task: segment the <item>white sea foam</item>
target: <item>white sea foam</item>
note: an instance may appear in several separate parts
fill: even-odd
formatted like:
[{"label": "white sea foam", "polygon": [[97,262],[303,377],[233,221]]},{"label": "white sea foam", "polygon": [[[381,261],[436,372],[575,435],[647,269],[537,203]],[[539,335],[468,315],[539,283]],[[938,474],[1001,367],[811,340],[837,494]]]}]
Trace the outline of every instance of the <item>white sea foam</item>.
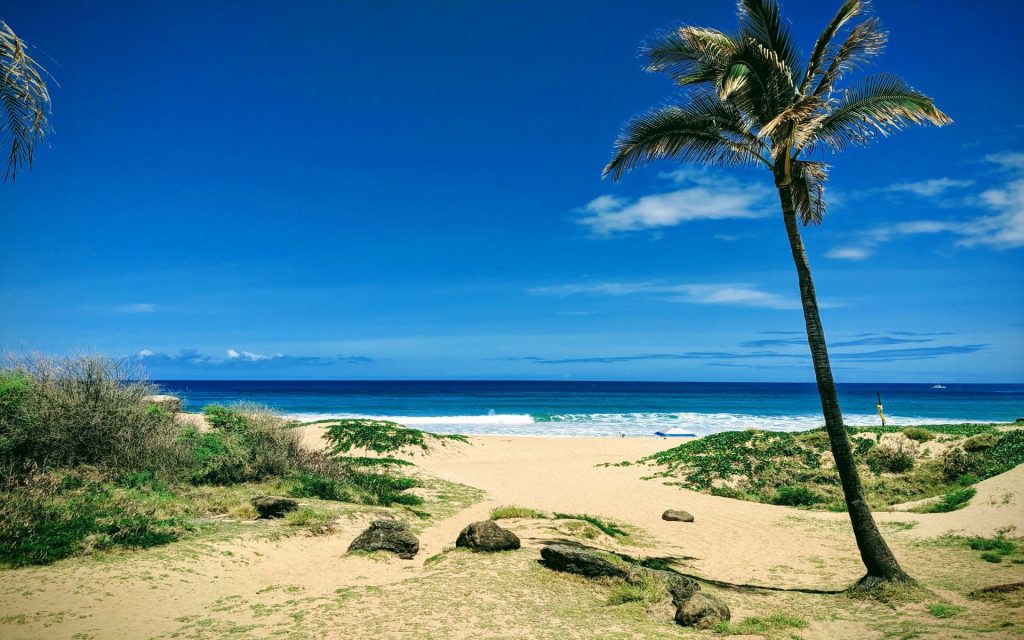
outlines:
[{"label": "white sea foam", "polygon": [[[285,415],[291,419],[306,421],[343,418],[356,418],[388,420],[407,426],[440,432],[476,435],[569,436],[647,436],[669,428],[681,428],[698,435],[749,429],[784,431],[800,431],[822,426],[824,422],[821,415],[772,416],[728,413],[605,413],[537,415],[521,414],[501,414],[454,416],[398,416],[316,413],[295,413]],[[943,424],[963,422],[954,418],[943,419],[908,416],[887,416],[888,424],[901,425]],[[845,421],[850,426],[880,426],[879,417],[874,414],[846,414]]]}]

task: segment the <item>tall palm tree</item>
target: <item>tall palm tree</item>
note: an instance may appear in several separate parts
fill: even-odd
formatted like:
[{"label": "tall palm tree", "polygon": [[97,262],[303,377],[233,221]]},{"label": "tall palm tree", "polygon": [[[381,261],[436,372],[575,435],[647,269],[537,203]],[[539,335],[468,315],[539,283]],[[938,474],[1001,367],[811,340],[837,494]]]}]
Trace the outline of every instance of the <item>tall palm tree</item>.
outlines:
[{"label": "tall palm tree", "polygon": [[34,155],[35,144],[44,137],[49,130],[47,116],[50,105],[50,97],[43,76],[45,72],[27,53],[27,46],[4,21],[0,21],[0,146],[11,149],[3,179],[13,181],[20,170],[31,167]]},{"label": "tall palm tree", "polygon": [[807,157],[817,150],[841,151],[851,145],[866,144],[910,123],[944,125],[952,120],[934,106],[933,101],[893,75],[871,76],[855,87],[840,91],[837,86],[842,78],[880,53],[887,37],[874,17],[851,23],[867,11],[867,0],[846,0],[818,38],[806,63],[801,63],[797,48],[775,0],[739,0],[739,30],[731,33],[687,25],[665,34],[645,46],[648,71],[665,73],[684,91],[682,103],[653,110],[630,121],[616,141],[614,156],[603,173],[618,180],[625,171],[661,158],[718,166],[761,165],[772,172],[797,273],[807,335],[826,427],[858,547],[867,572],[859,584],[867,588],[894,581],[910,581],[879,532],[865,499],[837,396],[811,274],[798,225],[820,224],[826,213],[824,190],[828,165]]}]

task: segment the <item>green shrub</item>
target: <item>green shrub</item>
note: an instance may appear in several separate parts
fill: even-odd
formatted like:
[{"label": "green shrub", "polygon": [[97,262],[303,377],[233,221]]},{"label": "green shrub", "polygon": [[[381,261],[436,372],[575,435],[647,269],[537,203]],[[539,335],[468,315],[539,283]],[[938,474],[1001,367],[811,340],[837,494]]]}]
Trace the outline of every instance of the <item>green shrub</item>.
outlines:
[{"label": "green shrub", "polygon": [[876,473],[888,472],[893,473],[904,473],[913,469],[915,462],[914,453],[907,447],[888,444],[881,444],[872,448],[865,457],[865,461],[870,469]]},{"label": "green shrub", "polygon": [[903,435],[910,439],[922,443],[934,439],[934,433],[926,429],[917,427],[909,427],[902,430]]},{"label": "green shrub", "polygon": [[778,488],[776,494],[772,500],[772,504],[791,506],[809,506],[820,503],[824,501],[824,497],[802,486],[797,487],[789,486],[783,486]]},{"label": "green shrub", "polygon": [[466,437],[458,434],[436,434],[406,427],[390,421],[367,419],[344,419],[328,426],[325,437],[330,444],[332,453],[336,455],[345,454],[354,449],[363,449],[377,453],[391,453],[419,449],[424,452],[428,452],[433,444],[443,445],[450,441],[467,442]]},{"label": "green shrub", "polygon": [[197,484],[228,485],[244,481],[248,475],[248,463],[251,453],[239,435],[235,433],[217,431],[202,433],[191,426],[181,431],[181,440],[188,445],[192,455],[190,474],[190,480]]},{"label": "green shrub", "polygon": [[988,562],[993,563],[1002,563],[1003,555],[995,551],[987,551],[980,554],[980,558]]},{"label": "green shrub", "polygon": [[914,510],[921,513],[943,513],[958,510],[966,506],[976,493],[976,489],[969,487],[965,488],[957,489],[946,494],[939,500],[929,504],[920,509]]},{"label": "green shrub", "polygon": [[306,473],[301,473],[297,479],[297,484],[290,491],[290,495],[297,497],[304,497],[353,503],[354,499],[350,492],[345,489],[344,483],[332,478]]},{"label": "green shrub", "polygon": [[98,466],[114,471],[161,470],[172,474],[185,462],[176,438],[178,428],[172,416],[164,412],[152,412],[144,399],[157,391],[155,386],[139,381],[143,376],[131,366],[101,357],[84,356],[64,359],[36,357],[5,361],[0,368],[0,459],[19,468],[31,463],[56,467],[68,467],[83,464]]},{"label": "green shrub", "polygon": [[149,547],[168,543],[179,538],[190,526],[180,518],[159,515],[156,510],[94,474],[90,476],[75,474],[62,476],[36,468],[17,478],[10,478],[0,492],[0,565],[15,566],[49,563],[75,554],[118,547]]},{"label": "green shrub", "polygon": [[547,517],[544,512],[529,508],[514,506],[501,506],[491,510],[490,519],[495,520],[514,518],[524,518],[543,519]]},{"label": "green shrub", "polygon": [[628,536],[629,533],[616,524],[609,521],[604,521],[594,516],[586,514],[576,514],[554,513],[553,516],[556,519],[566,519],[577,520],[590,523],[606,534],[613,537],[621,537]]},{"label": "green shrub", "polygon": [[1002,555],[1008,555],[1012,553],[1016,550],[1016,545],[1012,541],[999,537],[992,538],[976,537],[972,537],[967,540],[967,546],[973,550],[990,551],[996,552]]},{"label": "green shrub", "polygon": [[287,475],[299,467],[303,459],[298,433],[288,427],[288,423],[267,410],[252,406],[242,406],[234,408],[210,406],[204,408],[204,415],[213,430],[201,433],[193,427],[182,429],[180,439],[191,454],[190,476],[193,482],[200,484],[218,484],[223,485]]},{"label": "green shrub", "polygon": [[988,432],[973,436],[965,440],[962,444],[963,449],[969,452],[982,451],[988,449],[997,445],[1002,438],[997,432]]}]

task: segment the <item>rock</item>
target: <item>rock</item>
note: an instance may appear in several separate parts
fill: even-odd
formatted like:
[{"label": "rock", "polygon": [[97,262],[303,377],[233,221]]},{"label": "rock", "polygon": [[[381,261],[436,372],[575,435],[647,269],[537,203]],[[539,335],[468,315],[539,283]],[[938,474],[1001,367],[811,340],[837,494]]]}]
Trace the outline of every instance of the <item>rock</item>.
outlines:
[{"label": "rock", "polygon": [[258,513],[260,518],[268,519],[273,518],[281,518],[286,513],[297,509],[298,505],[296,500],[284,497],[270,496],[256,496],[250,500]]},{"label": "rock", "polygon": [[695,593],[701,589],[700,584],[691,578],[669,571],[652,571],[653,573],[667,581],[673,604],[677,607],[681,606],[684,602],[691,598]]},{"label": "rock", "polygon": [[687,512],[682,510],[674,510],[670,509],[665,511],[662,515],[662,519],[666,521],[693,522],[694,520],[694,516]]},{"label": "rock", "polygon": [[541,555],[546,565],[555,570],[576,574],[591,578],[598,577],[612,577],[630,580],[634,579],[636,572],[628,563],[608,554],[602,554],[596,551],[559,544],[545,546],[541,550]]},{"label": "rock", "polygon": [[401,559],[412,559],[417,553],[419,549],[419,541],[405,521],[390,519],[379,519],[372,522],[370,526],[355,538],[348,548],[349,552],[358,550],[367,552],[378,551],[385,551],[396,554]]},{"label": "rock", "polygon": [[143,398],[144,402],[149,405],[159,407],[173,414],[181,412],[181,400],[175,396],[167,395],[148,395]]},{"label": "rock", "polygon": [[520,540],[514,533],[501,527],[491,520],[468,524],[459,535],[456,541],[456,546],[469,548],[482,551],[493,551],[514,550],[520,548]]},{"label": "rock", "polygon": [[675,620],[679,625],[704,629],[712,628],[721,622],[730,620],[731,616],[730,610],[724,601],[712,594],[702,591],[696,591],[678,606],[675,616]]}]

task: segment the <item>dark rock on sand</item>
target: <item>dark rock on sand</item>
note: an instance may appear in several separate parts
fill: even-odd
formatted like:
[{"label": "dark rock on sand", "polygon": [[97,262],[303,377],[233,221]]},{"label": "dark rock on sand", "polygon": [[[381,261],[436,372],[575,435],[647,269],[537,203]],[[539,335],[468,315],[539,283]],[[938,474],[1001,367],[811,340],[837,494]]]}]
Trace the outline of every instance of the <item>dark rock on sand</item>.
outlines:
[{"label": "dark rock on sand", "polygon": [[268,496],[256,496],[250,500],[258,513],[260,518],[266,519],[283,517],[286,513],[297,509],[298,505],[297,501],[286,497]]},{"label": "dark rock on sand", "polygon": [[385,551],[393,553],[403,559],[412,559],[419,550],[419,542],[407,523],[403,521],[390,519],[379,519],[372,522],[370,526],[355,538],[348,548],[349,552],[358,550],[367,552],[378,551]]},{"label": "dark rock on sand", "polygon": [[721,622],[730,620],[732,614],[725,602],[715,595],[702,591],[697,591],[678,606],[675,616],[675,620],[679,625],[704,629],[712,628]]},{"label": "dark rock on sand", "polygon": [[674,510],[670,509],[665,511],[662,515],[662,519],[667,521],[694,522],[694,516],[686,511],[680,510]]},{"label": "dark rock on sand", "polygon": [[462,530],[456,541],[456,546],[483,551],[493,551],[514,550],[520,548],[520,541],[516,534],[501,527],[491,520],[487,520],[470,524]]},{"label": "dark rock on sand", "polygon": [[591,578],[600,577],[612,577],[630,580],[634,578],[636,572],[628,563],[609,554],[604,554],[591,550],[565,545],[556,544],[542,547],[541,554],[546,566],[555,570],[576,574]]}]

